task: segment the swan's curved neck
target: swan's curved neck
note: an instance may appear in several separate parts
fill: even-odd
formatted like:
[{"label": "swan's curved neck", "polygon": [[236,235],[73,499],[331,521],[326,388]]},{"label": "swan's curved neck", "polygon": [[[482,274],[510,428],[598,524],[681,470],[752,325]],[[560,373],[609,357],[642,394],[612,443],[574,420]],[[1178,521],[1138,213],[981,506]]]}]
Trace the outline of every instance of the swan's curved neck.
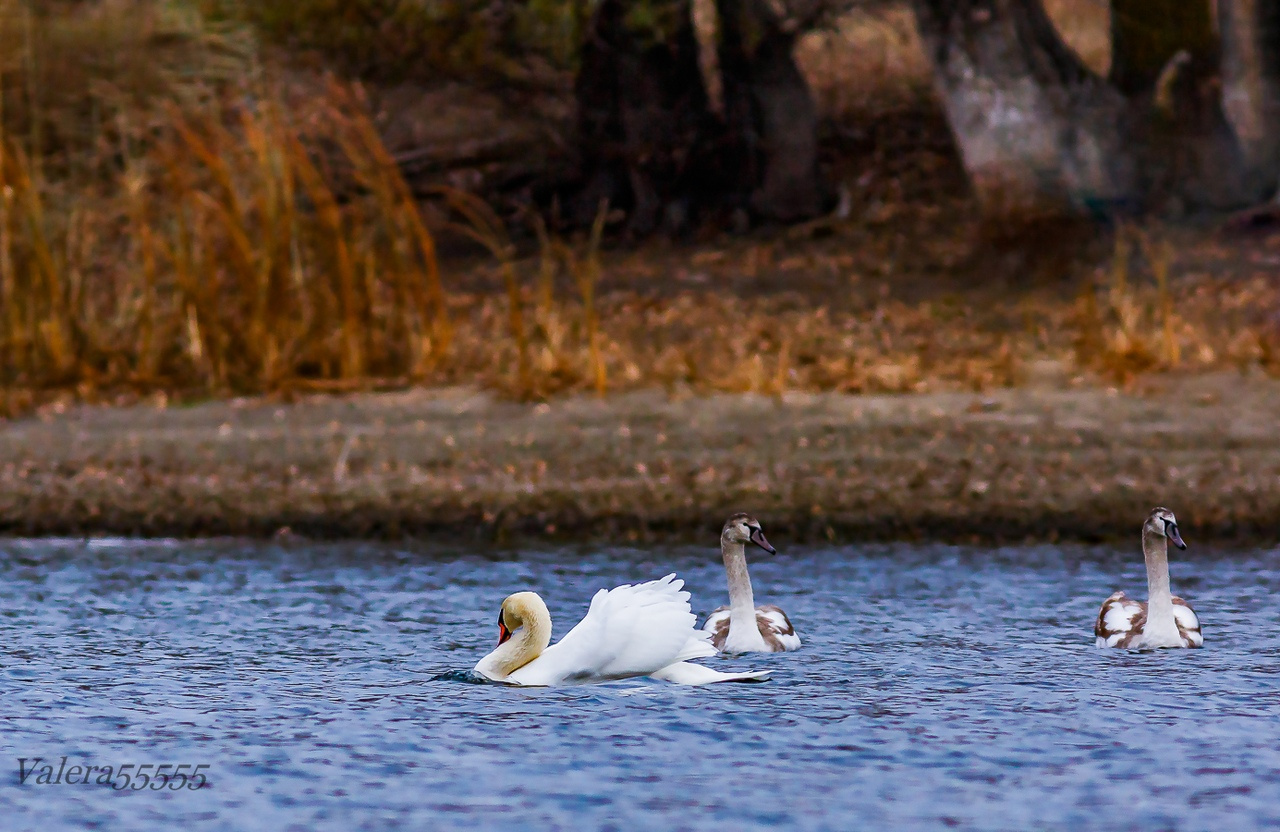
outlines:
[{"label": "swan's curved neck", "polygon": [[722,538],[722,554],[726,570],[730,603],[730,628],[756,628],[756,619],[754,598],[746,561],[744,544],[730,541]]},{"label": "swan's curved neck", "polygon": [[481,660],[477,668],[491,679],[503,679],[538,658],[551,642],[551,617],[546,607],[539,599],[538,603],[523,605],[520,611],[521,623],[509,639]]},{"label": "swan's curved neck", "polygon": [[1143,548],[1148,580],[1148,620],[1168,618],[1172,620],[1173,612],[1172,597],[1170,589],[1167,547],[1167,538],[1155,529],[1144,527],[1143,534]]}]

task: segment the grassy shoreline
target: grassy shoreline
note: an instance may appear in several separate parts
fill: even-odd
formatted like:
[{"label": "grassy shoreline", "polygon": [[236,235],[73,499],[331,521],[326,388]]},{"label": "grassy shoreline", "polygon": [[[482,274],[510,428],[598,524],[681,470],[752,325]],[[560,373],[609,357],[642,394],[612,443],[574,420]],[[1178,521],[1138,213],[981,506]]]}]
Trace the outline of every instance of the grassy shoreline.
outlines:
[{"label": "grassy shoreline", "polygon": [[947,392],[904,395],[820,394],[675,396],[654,392],[563,398],[537,405],[503,401],[471,388],[306,398],[289,405],[268,399],[244,399],[185,407],[47,407],[0,430],[0,533],[12,535],[269,536],[283,531],[314,538],[435,537],[494,541],[524,537],[631,541],[712,539],[727,512],[751,510],[780,538],[798,540],[922,539],[987,541],[1127,539],[1153,504],[1176,509],[1190,540],[1274,541],[1280,509],[1280,439],[1273,414],[1280,412],[1280,383],[1260,373],[1156,377],[1132,393],[1047,382],[980,393]]}]

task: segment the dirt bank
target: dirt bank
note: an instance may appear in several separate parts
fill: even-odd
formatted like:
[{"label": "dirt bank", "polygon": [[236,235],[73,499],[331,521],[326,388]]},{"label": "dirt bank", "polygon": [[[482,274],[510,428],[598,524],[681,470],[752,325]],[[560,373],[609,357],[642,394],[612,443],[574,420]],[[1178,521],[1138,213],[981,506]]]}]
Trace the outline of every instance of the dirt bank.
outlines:
[{"label": "dirt bank", "polygon": [[630,539],[712,536],[730,510],[752,510],[777,537],[808,538],[1083,539],[1130,534],[1155,503],[1175,508],[1189,537],[1274,539],[1280,510],[1280,381],[1226,375],[1160,378],[1136,393],[1064,388],[1060,383],[980,394],[720,396],[679,398],[653,392],[518,405],[465,389],[313,399],[287,405],[257,400],[184,407],[66,408],[7,423],[0,433],[0,531],[11,534],[271,535],[286,527],[296,534],[330,537],[441,535],[491,539],[512,535]]}]

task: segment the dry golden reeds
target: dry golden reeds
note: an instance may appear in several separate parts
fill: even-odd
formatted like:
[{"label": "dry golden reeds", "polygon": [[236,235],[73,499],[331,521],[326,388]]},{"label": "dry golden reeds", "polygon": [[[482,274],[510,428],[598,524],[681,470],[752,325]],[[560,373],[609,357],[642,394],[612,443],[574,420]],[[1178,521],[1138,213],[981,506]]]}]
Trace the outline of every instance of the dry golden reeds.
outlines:
[{"label": "dry golden reeds", "polygon": [[[210,26],[192,3],[99,3],[78,12],[34,16],[27,5],[0,0],[0,43],[21,59],[0,71],[22,73],[17,102],[2,97],[14,84],[0,84],[0,380],[9,387],[117,387],[260,391],[300,386],[359,387],[373,380],[426,379],[449,350],[451,327],[433,241],[414,198],[368,116],[359,89],[332,84],[323,102],[311,102],[304,120],[264,81],[241,31]],[[102,49],[113,50],[109,61],[94,63]]]},{"label": "dry golden reeds", "polygon": [[522,397],[533,394],[529,353],[529,343],[524,318],[524,300],[514,261],[516,252],[503,222],[484,201],[470,194],[454,189],[445,189],[444,192],[451,208],[465,218],[465,224],[456,226],[485,248],[498,261],[507,295],[510,336],[516,344],[517,356],[517,389]]},{"label": "dry golden reeds", "polygon": [[571,258],[567,262],[576,279],[583,305],[585,327],[594,385],[597,395],[602,396],[607,392],[607,373],[600,345],[599,318],[596,301],[597,288],[600,277],[600,250],[605,222],[608,214],[608,203],[601,201],[592,225],[585,255],[580,260]]},{"label": "dry golden reeds", "polygon": [[[304,107],[277,91],[249,58],[241,73],[173,90],[184,74],[174,69],[145,106],[114,90],[62,117],[55,112],[70,105],[41,94],[55,60],[38,50],[67,33],[14,40],[14,29],[0,23],[0,43],[15,46],[0,74],[22,72],[22,82],[1,85],[0,130],[0,410],[14,410],[40,391],[71,390],[82,396],[120,390],[207,394],[466,383],[525,400],[574,391],[597,393],[651,387],[673,390],[902,392],[948,388],[968,390],[1018,383],[1028,357],[1062,362],[1075,374],[1128,380],[1143,372],[1280,364],[1276,324],[1254,310],[1280,308],[1270,282],[1187,280],[1188,261],[1164,233],[1126,228],[1117,233],[1114,259],[1069,315],[1058,300],[1012,300],[1029,323],[1013,327],[977,314],[973,303],[902,302],[877,282],[888,254],[838,252],[827,264],[816,246],[798,254],[787,239],[726,248],[603,254],[606,205],[582,239],[561,239],[532,217],[538,250],[524,258],[500,216],[477,197],[449,191],[447,200],[469,234],[495,257],[504,292],[446,292],[431,234],[412,191],[380,137],[359,87],[331,84]],[[737,295],[724,289],[734,277],[760,278],[798,268],[830,274],[841,292],[863,293],[855,304],[830,296]],[[183,37],[207,61],[235,39],[191,25]],[[703,283],[676,283],[665,273],[686,267],[709,272]],[[146,43],[122,31],[107,41],[141,49]],[[131,54],[122,60],[133,74],[142,62]]]},{"label": "dry golden reeds", "polygon": [[[173,105],[152,143],[117,176],[114,191],[103,192],[92,183],[47,183],[26,151],[11,136],[0,137],[0,299],[6,308],[0,328],[6,383],[39,386],[79,383],[254,391],[309,384],[358,385],[370,377],[423,377],[449,346],[449,321],[431,234],[366,118],[337,94],[318,135],[303,135],[279,101],[267,95],[250,104],[215,106],[192,112]],[[337,164],[344,164],[360,187],[358,191],[338,192]],[[344,151],[338,159],[324,158],[314,149],[326,140]],[[93,274],[97,280],[72,291],[75,274]]]}]

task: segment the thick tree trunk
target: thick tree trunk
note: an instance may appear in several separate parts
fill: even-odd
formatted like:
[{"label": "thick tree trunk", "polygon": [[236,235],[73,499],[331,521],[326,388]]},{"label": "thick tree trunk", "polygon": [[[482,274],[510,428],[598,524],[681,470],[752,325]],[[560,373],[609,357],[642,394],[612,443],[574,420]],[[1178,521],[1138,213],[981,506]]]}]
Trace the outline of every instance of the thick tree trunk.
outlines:
[{"label": "thick tree trunk", "polygon": [[680,231],[690,215],[694,169],[716,130],[698,66],[698,49],[687,0],[647,0],[643,14],[634,14],[636,4],[623,0],[601,0],[590,23],[575,86],[583,184],[572,203],[569,220],[576,225],[589,223],[602,199],[627,213],[627,235],[637,237],[649,234],[665,223],[672,231]]},{"label": "thick tree trunk", "polygon": [[742,170],[741,183],[747,187],[746,200],[755,215],[769,220],[796,221],[820,214],[828,197],[819,177],[816,108],[806,82],[793,57],[796,34],[780,20],[766,0],[716,0],[721,29],[718,55],[723,83],[724,109],[729,139]]},{"label": "thick tree trunk", "polygon": [[1219,0],[1219,25],[1222,41],[1222,62],[1223,108],[1238,140],[1247,171],[1270,196],[1280,187],[1280,4],[1274,0]]},{"label": "thick tree trunk", "polygon": [[1037,0],[913,0],[920,33],[935,70],[935,79],[965,166],[986,213],[994,218],[1033,219],[1044,215],[1107,212],[1133,204],[1141,193],[1137,165],[1129,147],[1130,113],[1125,97],[1091,72],[1063,42]]},{"label": "thick tree trunk", "polygon": [[1113,54],[1111,83],[1092,74],[1061,41],[1038,0],[914,0],[921,34],[935,66],[935,76],[966,166],[987,213],[1095,212],[1100,208],[1153,208],[1166,211],[1227,209],[1249,204],[1274,191],[1280,163],[1280,6],[1275,0],[1219,0],[1222,40],[1215,29],[1211,0],[1113,0]]}]

